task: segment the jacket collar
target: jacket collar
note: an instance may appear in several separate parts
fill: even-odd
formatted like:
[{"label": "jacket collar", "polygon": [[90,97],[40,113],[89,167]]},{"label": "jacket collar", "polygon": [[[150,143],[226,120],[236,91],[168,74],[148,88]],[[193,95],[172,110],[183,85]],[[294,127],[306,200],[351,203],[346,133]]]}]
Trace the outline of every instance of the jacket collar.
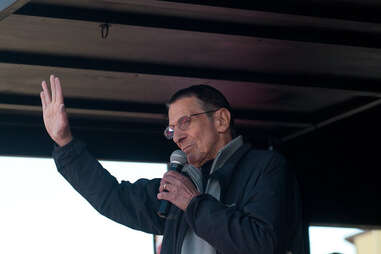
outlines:
[{"label": "jacket collar", "polygon": [[211,167],[210,174],[211,174],[215,171],[224,166],[224,165],[228,160],[243,144],[243,140],[242,136],[238,136],[232,140],[227,144],[217,153],[216,157],[213,161],[213,163]]},{"label": "jacket collar", "polygon": [[214,170],[210,177],[210,178],[218,180],[220,184],[222,190],[226,190],[233,176],[234,170],[234,169],[240,161],[243,156],[250,150],[251,146],[250,144],[243,144],[234,152],[224,164],[221,168],[216,168],[218,169]]}]

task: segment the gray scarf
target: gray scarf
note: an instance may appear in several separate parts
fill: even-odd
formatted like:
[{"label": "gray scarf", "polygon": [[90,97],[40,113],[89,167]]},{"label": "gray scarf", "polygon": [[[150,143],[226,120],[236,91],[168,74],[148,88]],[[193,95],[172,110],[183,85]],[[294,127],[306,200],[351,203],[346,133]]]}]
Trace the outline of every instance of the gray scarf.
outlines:
[{"label": "gray scarf", "polygon": [[[201,170],[189,164],[186,164],[183,169],[183,172],[189,175],[193,182],[196,186],[199,192],[206,193],[211,195],[218,200],[220,200],[221,187],[217,180],[209,179],[204,191],[202,180],[202,174]],[[189,228],[184,239],[182,247],[181,254],[192,254],[196,253],[201,254],[215,254],[216,250],[208,243],[199,237]],[[242,136],[238,136],[221,149],[214,160],[210,172],[210,174],[222,167],[226,162],[243,144],[243,140]]]}]

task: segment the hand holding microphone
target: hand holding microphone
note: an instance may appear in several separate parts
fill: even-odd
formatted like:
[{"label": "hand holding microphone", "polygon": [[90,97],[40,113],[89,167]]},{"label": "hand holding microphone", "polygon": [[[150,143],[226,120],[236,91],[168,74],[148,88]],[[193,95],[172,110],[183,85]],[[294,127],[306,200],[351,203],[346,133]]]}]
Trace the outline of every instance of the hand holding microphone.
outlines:
[{"label": "hand holding microphone", "polygon": [[173,204],[184,211],[185,211],[189,203],[195,196],[200,195],[200,193],[190,179],[184,175],[180,173],[187,160],[186,159],[186,155],[180,150],[176,150],[171,154],[170,159],[170,164],[169,169],[164,175],[162,179],[157,197],[162,200],[158,213],[159,216],[164,217],[168,215],[169,206],[170,206],[169,202]]}]

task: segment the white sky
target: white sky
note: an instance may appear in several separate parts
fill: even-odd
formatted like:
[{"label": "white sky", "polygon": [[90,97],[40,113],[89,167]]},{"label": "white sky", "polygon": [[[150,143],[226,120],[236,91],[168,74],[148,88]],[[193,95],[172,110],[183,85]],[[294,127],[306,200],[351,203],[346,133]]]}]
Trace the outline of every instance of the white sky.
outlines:
[{"label": "white sky", "polygon": [[315,226],[309,228],[311,254],[327,254],[331,253],[336,252],[344,254],[356,254],[356,250],[354,245],[343,239],[349,236],[353,235],[362,231],[362,230],[352,228],[348,228],[320,227]]},{"label": "white sky", "polygon": [[[57,171],[53,160],[48,159],[0,157],[0,253],[8,254],[19,253],[59,254],[76,253],[144,253],[149,254],[153,253],[153,236],[133,230],[112,221],[101,215],[86,202],[64,179]],[[103,166],[107,168],[115,177],[133,181],[141,177],[150,178],[161,177],[166,169],[166,164],[143,164],[120,162],[102,162]]]},{"label": "white sky", "polygon": [[[136,253],[153,254],[153,239],[151,235],[136,231],[116,223],[102,216],[85,201],[63,178],[57,171],[53,159],[10,157],[0,157],[0,253],[8,254],[31,253],[47,254],[55,253],[59,254],[76,253]],[[347,236],[360,231],[356,229],[310,227],[311,254],[327,254],[335,251],[345,254],[356,254],[355,250],[352,245],[343,239]],[[166,169],[166,164],[150,164],[102,161],[102,165],[106,168],[119,180],[128,180],[132,182],[142,177],[149,178],[161,177]]]}]

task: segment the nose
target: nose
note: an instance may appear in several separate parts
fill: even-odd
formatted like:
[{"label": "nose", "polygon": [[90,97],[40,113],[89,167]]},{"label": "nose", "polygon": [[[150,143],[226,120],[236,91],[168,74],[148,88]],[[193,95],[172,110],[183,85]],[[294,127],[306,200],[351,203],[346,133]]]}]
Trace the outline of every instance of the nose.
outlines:
[{"label": "nose", "polygon": [[186,135],[186,133],[178,128],[175,127],[174,131],[173,140],[177,145],[178,146],[180,147],[180,143],[185,139]]}]

